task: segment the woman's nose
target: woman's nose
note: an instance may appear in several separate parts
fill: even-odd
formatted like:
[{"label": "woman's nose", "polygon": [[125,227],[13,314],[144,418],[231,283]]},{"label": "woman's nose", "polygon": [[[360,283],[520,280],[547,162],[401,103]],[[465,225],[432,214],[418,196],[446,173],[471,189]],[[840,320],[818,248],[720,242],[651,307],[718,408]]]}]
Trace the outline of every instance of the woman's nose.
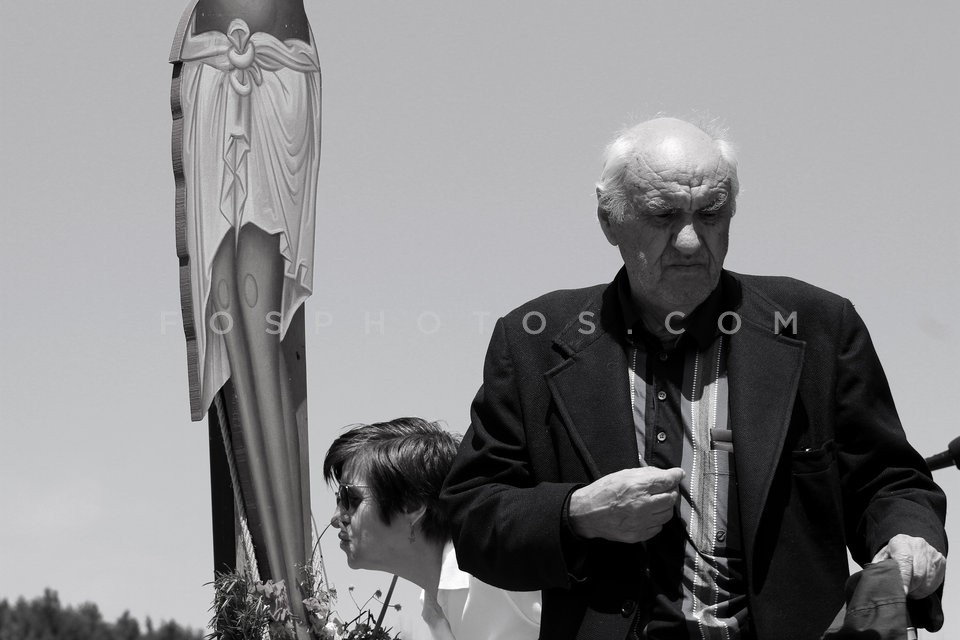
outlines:
[{"label": "woman's nose", "polygon": [[350,522],[350,515],[343,512],[339,505],[336,506],[333,514],[330,520],[330,524],[335,528],[339,529]]}]

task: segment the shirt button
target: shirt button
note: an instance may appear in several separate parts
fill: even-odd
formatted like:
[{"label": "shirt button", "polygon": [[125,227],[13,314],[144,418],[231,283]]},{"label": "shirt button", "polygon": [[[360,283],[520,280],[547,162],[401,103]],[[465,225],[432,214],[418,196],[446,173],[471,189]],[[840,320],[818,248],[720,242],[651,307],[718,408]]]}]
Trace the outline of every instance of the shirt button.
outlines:
[{"label": "shirt button", "polygon": [[725,541],[726,537],[726,532],[722,530],[716,533],[716,540],[721,543]]},{"label": "shirt button", "polygon": [[657,394],[657,399],[661,401],[665,400],[667,396],[666,392],[661,390]]},{"label": "shirt button", "polygon": [[631,616],[636,608],[636,603],[632,600],[628,599],[623,602],[621,609],[621,613],[622,617],[626,618]]},{"label": "shirt button", "polygon": [[661,352],[659,355],[659,360],[662,361],[666,361],[668,358],[668,354],[665,352]]},{"label": "shirt button", "polygon": [[657,433],[656,437],[657,441],[661,443],[665,441],[667,439],[667,435],[665,431],[661,431]]}]

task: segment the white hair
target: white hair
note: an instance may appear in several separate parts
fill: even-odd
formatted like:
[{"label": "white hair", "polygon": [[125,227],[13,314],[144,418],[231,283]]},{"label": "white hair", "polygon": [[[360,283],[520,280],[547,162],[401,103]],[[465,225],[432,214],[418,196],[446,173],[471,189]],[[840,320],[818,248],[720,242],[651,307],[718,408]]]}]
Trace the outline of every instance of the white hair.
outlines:
[{"label": "white hair", "polygon": [[[596,189],[599,207],[608,212],[612,221],[622,222],[630,203],[625,177],[630,161],[635,157],[636,146],[641,127],[648,119],[635,125],[621,130],[610,144],[606,148],[603,155],[603,168]],[[731,177],[732,196],[736,198],[739,188],[736,170],[737,166],[736,149],[730,140],[728,127],[718,118],[699,114],[692,118],[683,118],[682,120],[697,127],[711,138],[716,146],[722,159],[733,169]],[[668,117],[661,113],[655,117]]]}]

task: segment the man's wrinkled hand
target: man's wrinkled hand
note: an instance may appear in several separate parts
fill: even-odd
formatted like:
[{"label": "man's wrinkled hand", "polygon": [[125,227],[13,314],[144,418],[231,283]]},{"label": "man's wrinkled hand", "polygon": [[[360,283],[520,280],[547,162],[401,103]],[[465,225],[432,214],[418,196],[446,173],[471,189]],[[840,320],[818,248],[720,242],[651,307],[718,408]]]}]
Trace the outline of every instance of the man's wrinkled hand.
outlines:
[{"label": "man's wrinkled hand", "polygon": [[656,535],[673,516],[678,499],[678,486],[685,474],[681,468],[663,469],[651,467],[642,467],[617,471],[575,491],[571,496],[569,507],[569,521],[574,532],[583,538],[601,538],[614,541],[631,543],[644,541]]},{"label": "man's wrinkled hand", "polygon": [[900,534],[893,537],[874,557],[872,563],[891,558],[898,563],[905,591],[910,598],[923,598],[933,593],[944,581],[946,565],[945,557],[921,538]]}]

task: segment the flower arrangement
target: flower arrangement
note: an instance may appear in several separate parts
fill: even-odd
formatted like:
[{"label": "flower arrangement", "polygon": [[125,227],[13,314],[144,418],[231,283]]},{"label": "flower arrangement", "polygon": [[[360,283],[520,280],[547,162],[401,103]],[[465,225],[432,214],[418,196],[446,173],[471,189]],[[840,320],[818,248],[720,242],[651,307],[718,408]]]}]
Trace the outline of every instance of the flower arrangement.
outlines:
[{"label": "flower arrangement", "polygon": [[214,582],[215,595],[212,610],[214,614],[209,625],[213,632],[206,637],[216,640],[260,640],[267,636],[273,640],[295,640],[295,634],[292,628],[293,620],[287,602],[286,589],[282,582],[276,583],[272,581],[262,582],[256,580],[246,571],[231,571],[218,574]]},{"label": "flower arrangement", "polygon": [[[312,640],[399,640],[401,636],[381,627],[383,617],[388,607],[400,611],[400,604],[389,605],[392,586],[385,601],[381,601],[382,592],[378,590],[360,606],[353,598],[353,587],[348,591],[359,613],[346,623],[334,608],[338,593],[325,579],[318,538],[313,554],[319,556],[319,571],[313,562],[300,569],[301,578],[297,590],[301,595],[307,619],[303,620],[291,612],[289,605],[290,594],[283,581],[258,581],[245,569],[218,573],[213,583],[215,592],[208,640],[297,640],[297,627],[305,628]],[[371,600],[382,603],[380,615],[377,619],[367,607]]]}]

